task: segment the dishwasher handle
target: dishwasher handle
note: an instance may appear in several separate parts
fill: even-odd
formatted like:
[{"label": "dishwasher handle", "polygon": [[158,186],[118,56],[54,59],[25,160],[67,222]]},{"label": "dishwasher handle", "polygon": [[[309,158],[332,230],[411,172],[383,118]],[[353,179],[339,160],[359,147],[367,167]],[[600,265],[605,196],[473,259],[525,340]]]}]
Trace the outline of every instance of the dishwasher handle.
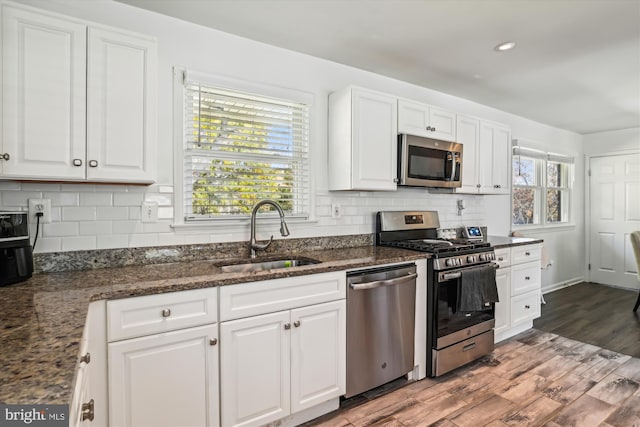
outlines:
[{"label": "dishwasher handle", "polygon": [[396,278],[385,280],[381,280],[375,281],[356,284],[351,283],[350,286],[353,290],[363,290],[377,288],[383,286],[390,286],[403,284],[407,282],[415,280],[418,275],[415,273],[409,273],[408,275]]}]

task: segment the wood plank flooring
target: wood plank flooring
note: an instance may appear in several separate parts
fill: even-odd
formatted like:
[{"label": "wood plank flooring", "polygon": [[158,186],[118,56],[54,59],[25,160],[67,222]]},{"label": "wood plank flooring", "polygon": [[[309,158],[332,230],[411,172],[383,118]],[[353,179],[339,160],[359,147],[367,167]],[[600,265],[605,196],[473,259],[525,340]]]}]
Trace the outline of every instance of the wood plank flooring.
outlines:
[{"label": "wood plank flooring", "polygon": [[542,316],[534,322],[534,328],[497,345],[493,354],[439,378],[410,383],[400,380],[342,402],[340,409],[311,422],[307,426],[337,427],[376,426],[504,427],[511,426],[640,427],[640,314],[631,312],[638,293],[591,283],[582,283],[544,295],[547,303],[542,306]]},{"label": "wood plank flooring", "polygon": [[546,305],[542,305],[542,316],[534,321],[535,328],[625,354],[640,358],[640,311],[635,314],[632,310],[639,292],[605,286],[593,283],[581,283],[573,286],[545,294]]}]

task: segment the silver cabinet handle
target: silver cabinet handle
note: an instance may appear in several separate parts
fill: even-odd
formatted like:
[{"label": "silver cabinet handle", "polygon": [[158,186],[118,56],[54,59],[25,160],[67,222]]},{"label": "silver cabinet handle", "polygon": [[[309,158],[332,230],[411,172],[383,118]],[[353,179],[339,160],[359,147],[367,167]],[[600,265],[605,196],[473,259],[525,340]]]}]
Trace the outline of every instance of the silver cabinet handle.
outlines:
[{"label": "silver cabinet handle", "polygon": [[3,160],[7,161],[10,160],[10,156],[9,153],[4,153],[0,154],[0,159]]},{"label": "silver cabinet handle", "polygon": [[427,126],[426,129],[427,131],[431,131],[431,127],[429,126]]},{"label": "silver cabinet handle", "polygon": [[80,357],[79,362],[82,363],[89,364],[91,360],[91,356],[89,352],[87,352],[87,353]]},{"label": "silver cabinet handle", "polygon": [[285,323],[284,325],[284,329],[287,330],[289,330],[291,328],[291,324],[289,323]]},{"label": "silver cabinet handle", "polygon": [[77,167],[82,166],[82,160],[80,159],[73,159],[72,165]]},{"label": "silver cabinet handle", "polygon": [[89,162],[89,166],[92,167],[97,167],[98,165],[98,161],[96,160],[90,160]]},{"label": "silver cabinet handle", "polygon": [[530,309],[530,306],[529,305],[525,305],[525,309]]},{"label": "silver cabinet handle", "polygon": [[432,131],[436,131],[436,128],[434,127],[431,128]]},{"label": "silver cabinet handle", "polygon": [[94,418],[94,399],[92,399],[87,403],[83,403],[81,408],[82,414],[82,421],[88,420],[93,422]]},{"label": "silver cabinet handle", "polygon": [[476,184],[476,187],[479,188],[481,187],[481,184]]},{"label": "silver cabinet handle", "polygon": [[217,338],[213,338],[211,339],[210,340],[210,345],[213,346],[217,345],[218,341]]},{"label": "silver cabinet handle", "polygon": [[530,280],[531,279],[530,276],[525,276],[525,280]]},{"label": "silver cabinet handle", "polygon": [[163,317],[170,317],[171,313],[171,310],[167,308],[164,308],[161,313]]},{"label": "silver cabinet handle", "polygon": [[532,254],[529,252],[525,252],[525,256],[529,256]]},{"label": "silver cabinet handle", "polygon": [[413,273],[408,274],[408,275],[397,278],[385,280],[369,282],[357,284],[350,284],[350,287],[354,290],[362,290],[371,289],[383,286],[390,286],[402,284],[408,281],[411,281],[417,277],[417,274]]},{"label": "silver cabinet handle", "polygon": [[293,321],[295,322],[293,323],[295,327],[300,327],[301,323],[298,319],[297,321]]}]

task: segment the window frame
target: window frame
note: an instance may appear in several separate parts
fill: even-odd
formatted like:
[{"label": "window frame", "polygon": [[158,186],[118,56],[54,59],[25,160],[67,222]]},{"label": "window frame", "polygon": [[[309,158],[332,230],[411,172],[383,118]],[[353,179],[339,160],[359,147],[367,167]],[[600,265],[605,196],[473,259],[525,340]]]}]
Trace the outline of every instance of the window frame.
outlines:
[{"label": "window frame", "polygon": [[[315,213],[315,203],[313,149],[313,122],[315,99],[314,95],[303,91],[255,82],[251,82],[229,77],[191,70],[181,67],[173,67],[173,131],[172,135],[173,153],[173,172],[174,214],[172,227],[177,230],[183,229],[187,230],[194,229],[223,227],[230,231],[237,231],[244,228],[250,219],[249,215],[235,215],[207,218],[202,218],[186,220],[185,203],[186,192],[184,188],[185,182],[184,172],[185,152],[184,146],[185,86],[184,82],[188,79],[197,81],[202,84],[219,87],[232,91],[258,94],[262,96],[289,100],[295,102],[307,104],[309,108],[309,130],[307,160],[308,182],[303,191],[308,191],[308,211],[304,214],[285,215],[288,223],[304,222],[305,223],[316,222]],[[276,212],[265,212],[260,215],[262,222],[279,224],[279,218]]]},{"label": "window frame", "polygon": [[[511,209],[511,230],[529,230],[538,228],[549,229],[574,226],[573,219],[573,192],[575,168],[575,163],[573,157],[539,150],[520,145],[520,141],[514,140],[511,159]],[[536,192],[534,203],[534,223],[526,224],[515,224],[513,216],[514,206],[514,190],[518,188],[534,188]],[[514,184],[514,160],[515,156],[536,160],[536,186],[531,186]],[[562,221],[549,221],[547,217],[548,209],[547,196],[549,190],[560,190],[561,198],[565,203],[566,212],[561,210]],[[548,186],[548,166],[550,162],[566,165],[562,173],[564,180],[561,179],[561,187]]]}]

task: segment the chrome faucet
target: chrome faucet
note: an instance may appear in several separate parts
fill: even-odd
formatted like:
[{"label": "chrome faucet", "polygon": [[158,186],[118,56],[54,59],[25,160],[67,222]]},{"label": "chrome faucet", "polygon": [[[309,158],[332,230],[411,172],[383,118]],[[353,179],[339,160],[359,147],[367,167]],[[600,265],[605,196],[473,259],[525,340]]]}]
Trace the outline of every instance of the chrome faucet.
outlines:
[{"label": "chrome faucet", "polygon": [[280,205],[272,200],[267,199],[257,202],[253,208],[251,216],[251,225],[250,250],[251,258],[256,258],[256,250],[266,250],[273,241],[273,234],[267,243],[262,244],[258,244],[255,237],[256,231],[256,215],[259,208],[268,204],[276,208],[280,217],[281,226],[280,227],[280,232],[283,237],[289,236],[290,233],[286,224],[284,213]]}]

